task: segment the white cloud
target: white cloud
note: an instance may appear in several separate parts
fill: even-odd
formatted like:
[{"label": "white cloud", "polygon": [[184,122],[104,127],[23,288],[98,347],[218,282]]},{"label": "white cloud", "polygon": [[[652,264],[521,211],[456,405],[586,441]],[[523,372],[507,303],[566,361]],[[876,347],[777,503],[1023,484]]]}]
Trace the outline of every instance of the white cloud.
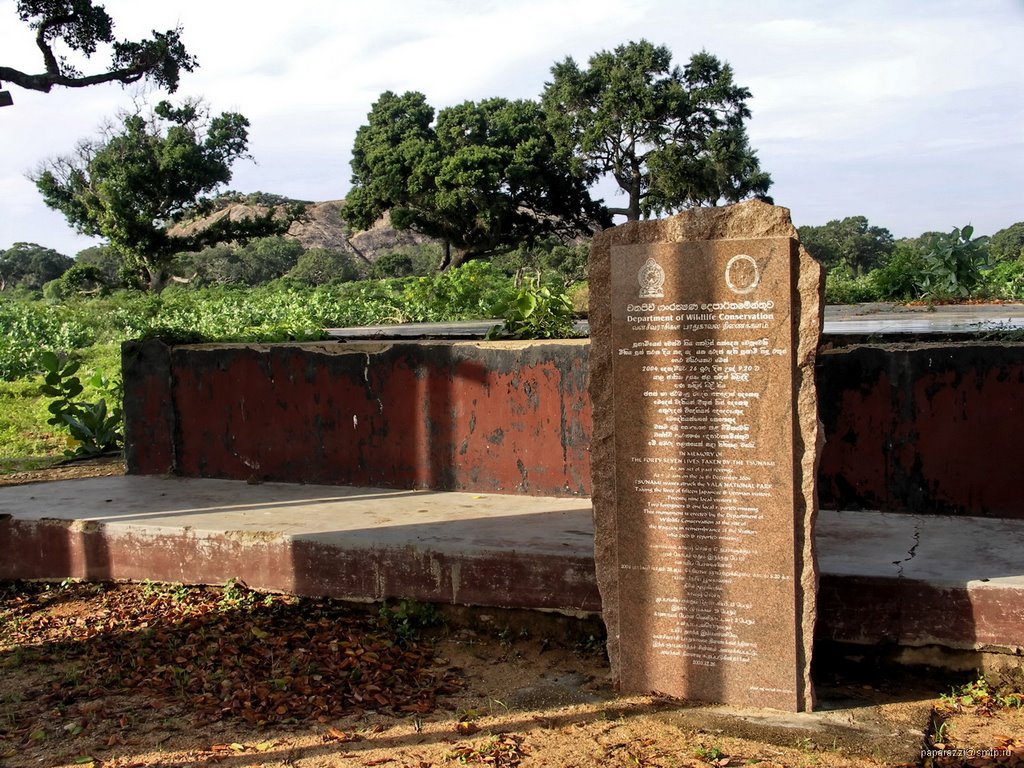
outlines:
[{"label": "white cloud", "polygon": [[[181,0],[159,4],[106,0],[120,37],[135,37],[182,24],[186,43],[201,65],[182,79],[181,95],[205,95],[215,111],[239,110],[252,121],[250,148],[259,164],[237,164],[232,187],[320,199],[341,197],[348,186],[348,162],[353,134],[382,90],[421,90],[435,107],[491,96],[537,97],[553,63],[570,55],[583,64],[595,52],[643,37],[672,48],[678,64],[703,47],[732,64],[738,82],[752,89],[751,141],[776,181],[773,192],[801,224],[861,213],[903,233],[950,226],[968,217],[996,228],[1023,219],[1021,127],[1024,122],[1024,6],[1013,0],[925,0],[834,2],[822,0],[732,0],[727,4],[680,0],[377,0],[373,3],[301,0],[278,6]],[[0,248],[16,240],[34,240],[71,253],[79,242],[57,214],[47,211],[25,174],[46,157],[69,151],[107,116],[130,104],[132,91],[108,86],[41,95],[12,88],[16,106],[0,109],[0,129],[6,150],[0,156]],[[9,3],[0,5],[0,63],[38,70],[39,56]]]}]

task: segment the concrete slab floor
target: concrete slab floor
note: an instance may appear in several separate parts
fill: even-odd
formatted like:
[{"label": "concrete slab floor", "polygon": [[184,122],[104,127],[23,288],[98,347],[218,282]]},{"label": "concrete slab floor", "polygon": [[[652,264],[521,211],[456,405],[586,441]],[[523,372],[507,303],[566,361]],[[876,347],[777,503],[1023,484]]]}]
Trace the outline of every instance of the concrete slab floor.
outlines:
[{"label": "concrete slab floor", "polygon": [[253,484],[228,480],[148,476],[124,476],[62,481],[0,489],[0,514],[27,521],[60,519],[154,531],[183,529],[202,534],[228,533],[271,534],[332,544],[387,546],[427,543],[433,548],[465,554],[493,548],[523,549],[538,554],[593,554],[591,508],[589,498],[534,497],[521,495],[478,494],[278,483]]},{"label": "concrete slab floor", "polygon": [[[235,533],[272,534],[333,544],[388,546],[420,544],[463,555],[497,548],[543,555],[591,557],[594,549],[590,498],[564,498],[501,494],[479,494],[278,483],[251,484],[227,480],[148,476],[117,476],[0,488],[0,513],[22,521],[67,520],[156,531],[185,529],[197,534]],[[914,579],[935,584],[1024,588],[1024,521],[980,518],[910,515],[863,511],[821,511],[816,529],[820,572],[824,574]]]},{"label": "concrete slab floor", "polygon": [[[590,499],[416,491],[151,476],[127,476],[74,480],[0,488],[0,578],[145,579],[215,584],[239,577],[255,588],[365,600],[402,597],[445,604],[552,610],[572,615],[599,614],[601,606],[594,573],[592,517]],[[1024,646],[1024,521],[825,510],[819,516],[816,541],[822,588],[818,598],[819,638],[833,641],[974,649]]]},{"label": "concrete slab floor", "polygon": [[770,710],[753,710],[723,706],[679,707],[659,713],[659,718],[680,728],[716,735],[720,734],[789,747],[796,746],[807,750],[810,756],[818,749],[841,750],[844,754],[875,758],[889,764],[915,764],[919,761],[931,720],[933,698],[923,698],[915,701],[842,706],[835,702],[823,701],[821,711],[806,713],[789,713]]}]

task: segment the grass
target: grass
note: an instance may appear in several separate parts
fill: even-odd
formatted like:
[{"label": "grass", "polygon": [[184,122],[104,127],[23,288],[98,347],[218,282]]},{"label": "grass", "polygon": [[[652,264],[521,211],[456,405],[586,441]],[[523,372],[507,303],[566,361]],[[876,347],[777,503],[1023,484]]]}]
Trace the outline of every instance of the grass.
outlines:
[{"label": "grass", "polygon": [[[69,446],[67,433],[47,423],[50,416],[47,407],[49,400],[38,392],[42,377],[23,378],[13,381],[0,381],[0,474],[6,474],[49,466],[63,457],[63,451]],[[94,369],[109,375],[120,372],[120,344],[112,343],[80,349],[75,355],[82,363],[83,382]],[[88,386],[81,396],[85,400],[95,399],[96,395]]]}]

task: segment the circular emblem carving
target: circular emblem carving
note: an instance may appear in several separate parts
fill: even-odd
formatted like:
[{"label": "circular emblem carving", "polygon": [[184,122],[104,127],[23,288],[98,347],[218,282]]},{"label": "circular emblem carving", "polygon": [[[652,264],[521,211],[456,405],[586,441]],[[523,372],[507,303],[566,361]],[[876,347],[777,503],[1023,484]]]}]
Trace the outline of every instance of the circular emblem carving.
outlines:
[{"label": "circular emblem carving", "polygon": [[760,283],[760,272],[755,261],[751,256],[744,254],[738,254],[729,260],[725,269],[724,276],[726,284],[736,294],[746,294],[752,292]]},{"label": "circular emblem carving", "polygon": [[639,296],[642,298],[659,298],[663,297],[663,288],[666,278],[664,269],[652,258],[648,258],[641,267],[638,273],[638,282],[640,286],[640,291]]}]

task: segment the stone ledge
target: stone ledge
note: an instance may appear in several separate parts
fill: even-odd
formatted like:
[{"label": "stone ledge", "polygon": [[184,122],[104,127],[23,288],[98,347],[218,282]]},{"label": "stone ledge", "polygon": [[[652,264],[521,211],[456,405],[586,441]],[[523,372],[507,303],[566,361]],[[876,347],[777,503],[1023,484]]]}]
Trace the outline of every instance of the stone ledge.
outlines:
[{"label": "stone ledge", "polygon": [[[367,600],[401,597],[442,603],[555,611],[571,615],[596,614],[601,608],[594,577],[592,513],[587,499],[446,493],[271,483],[252,485],[237,481],[132,476],[65,481],[0,489],[0,578],[145,579],[191,583],[222,583],[235,576],[257,588]],[[996,646],[1019,653],[1024,640],[1024,521],[825,510],[820,513],[816,534],[821,578],[816,636],[818,640],[974,649]]]}]

